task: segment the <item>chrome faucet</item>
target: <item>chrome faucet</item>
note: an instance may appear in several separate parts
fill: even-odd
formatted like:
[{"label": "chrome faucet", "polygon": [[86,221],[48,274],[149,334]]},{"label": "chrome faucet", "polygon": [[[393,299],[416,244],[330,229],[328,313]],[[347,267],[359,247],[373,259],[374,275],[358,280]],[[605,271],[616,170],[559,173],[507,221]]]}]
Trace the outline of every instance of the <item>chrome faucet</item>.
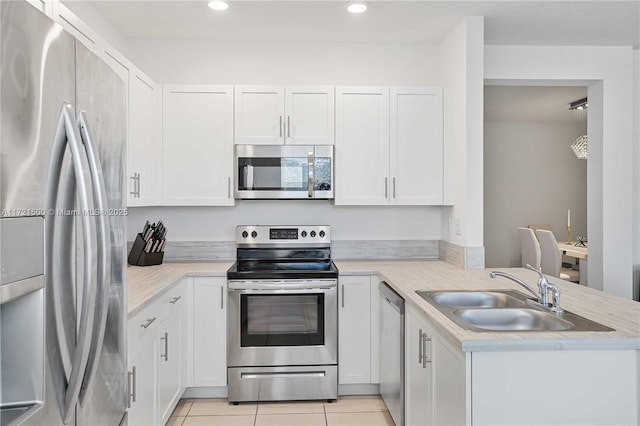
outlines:
[{"label": "chrome faucet", "polygon": [[[545,275],[543,274],[537,269],[528,264],[525,266],[531,270],[536,272],[540,275],[537,283],[539,291],[537,291],[520,279],[510,274],[498,271],[493,271],[489,274],[491,278],[495,278],[497,276],[501,276],[509,279],[517,283],[529,291],[533,295],[535,296],[539,304],[546,308],[551,308],[552,311],[556,313],[561,313],[564,311],[560,306],[560,289],[554,284],[549,283]],[[553,293],[553,303],[551,306],[548,301],[548,293],[551,289]]]}]

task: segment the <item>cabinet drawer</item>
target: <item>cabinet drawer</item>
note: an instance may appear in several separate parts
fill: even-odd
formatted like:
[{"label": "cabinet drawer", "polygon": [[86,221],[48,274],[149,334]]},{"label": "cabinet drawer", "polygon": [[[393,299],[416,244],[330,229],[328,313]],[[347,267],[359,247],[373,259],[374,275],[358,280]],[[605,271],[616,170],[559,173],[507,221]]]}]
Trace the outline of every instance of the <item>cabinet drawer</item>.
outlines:
[{"label": "cabinet drawer", "polygon": [[154,333],[159,323],[161,322],[176,309],[184,305],[186,298],[186,286],[181,282],[160,295],[155,297],[153,301],[141,311],[128,319],[128,335],[129,345],[132,350],[138,342],[142,341],[145,337]]}]

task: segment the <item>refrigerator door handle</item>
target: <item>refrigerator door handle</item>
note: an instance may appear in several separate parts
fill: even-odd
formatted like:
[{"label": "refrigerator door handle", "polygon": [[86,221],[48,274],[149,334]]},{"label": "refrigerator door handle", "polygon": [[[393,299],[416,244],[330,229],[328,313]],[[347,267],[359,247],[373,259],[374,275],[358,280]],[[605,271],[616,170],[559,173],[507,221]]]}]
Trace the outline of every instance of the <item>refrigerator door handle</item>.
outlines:
[{"label": "refrigerator door handle", "polygon": [[108,289],[111,279],[111,260],[110,245],[111,231],[109,223],[107,198],[106,197],[106,190],[99,153],[92,137],[87,121],[85,112],[81,111],[78,115],[77,122],[82,140],[84,144],[87,156],[92,183],[94,199],[96,226],[97,230],[96,234],[98,243],[97,250],[97,283],[96,310],[93,324],[92,339],[90,349],[88,365],[80,392],[80,403],[84,403],[86,392],[90,387],[91,382],[95,375],[99,361],[106,329],[108,306]]},{"label": "refrigerator door handle", "polygon": [[[81,219],[84,238],[83,245],[84,259],[83,288],[80,323],[77,342],[73,355],[71,371],[66,384],[66,389],[62,410],[63,420],[65,424],[70,421],[75,412],[75,407],[88,362],[93,324],[95,313],[95,287],[91,285],[94,268],[93,249],[95,245],[90,213],[93,209],[90,203],[90,189],[87,185],[84,173],[86,169],[83,163],[83,151],[80,142],[80,135],[72,111],[71,105],[63,103],[61,114],[53,143],[46,199],[47,214],[46,237],[45,275],[47,282],[47,288],[54,287],[52,261],[54,249],[54,223],[60,179],[66,147],[69,147],[74,172],[80,211],[78,215]],[[62,305],[59,301],[53,301],[54,308]],[[68,378],[56,376],[56,380],[63,381]],[[53,291],[54,297],[60,297],[60,292]],[[56,312],[55,317],[59,319],[62,313]],[[63,387],[65,384],[58,383],[55,387]],[[62,351],[66,348],[59,347],[57,351]],[[62,324],[58,324],[56,328],[62,328]],[[61,343],[58,335],[57,344]]]}]

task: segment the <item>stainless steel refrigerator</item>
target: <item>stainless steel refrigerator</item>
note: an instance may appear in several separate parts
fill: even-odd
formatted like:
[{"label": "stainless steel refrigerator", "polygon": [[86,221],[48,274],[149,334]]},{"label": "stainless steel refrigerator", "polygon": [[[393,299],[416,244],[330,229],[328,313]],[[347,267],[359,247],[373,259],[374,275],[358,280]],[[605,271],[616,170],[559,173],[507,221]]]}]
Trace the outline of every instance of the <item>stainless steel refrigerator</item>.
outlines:
[{"label": "stainless steel refrigerator", "polygon": [[126,422],[127,394],[126,351],[126,304],[124,280],[125,252],[125,224],[124,165],[127,131],[127,108],[126,85],[106,64],[58,25],[25,1],[0,1],[1,84],[0,89],[0,206],[2,210],[0,237],[2,244],[2,260],[2,283],[0,287],[1,353],[0,424],[51,425],[117,425]]}]

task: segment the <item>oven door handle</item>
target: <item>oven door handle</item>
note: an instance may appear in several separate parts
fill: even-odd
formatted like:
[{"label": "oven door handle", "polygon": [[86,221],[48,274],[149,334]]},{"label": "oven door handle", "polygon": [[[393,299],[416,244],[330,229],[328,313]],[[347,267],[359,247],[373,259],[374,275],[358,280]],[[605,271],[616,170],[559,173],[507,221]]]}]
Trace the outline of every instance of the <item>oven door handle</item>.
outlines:
[{"label": "oven door handle", "polygon": [[335,282],[329,283],[261,283],[229,282],[228,287],[230,291],[254,291],[259,292],[272,291],[307,290],[312,291],[337,289],[337,285]]}]

